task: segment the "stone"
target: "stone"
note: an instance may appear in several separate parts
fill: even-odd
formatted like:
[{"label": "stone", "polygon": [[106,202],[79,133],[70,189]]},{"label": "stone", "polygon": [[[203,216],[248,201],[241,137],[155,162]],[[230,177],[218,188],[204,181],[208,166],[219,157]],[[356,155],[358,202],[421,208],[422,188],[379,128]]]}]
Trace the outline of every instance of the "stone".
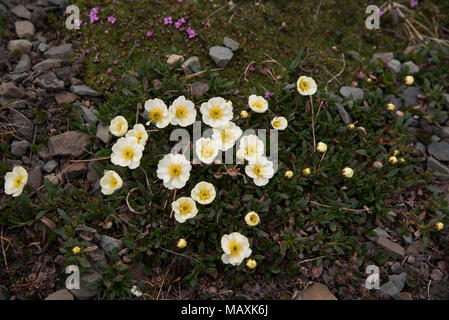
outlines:
[{"label": "stone", "polygon": [[223,40],[223,45],[232,50],[233,51],[235,51],[239,49],[240,43],[236,41],[231,38],[227,37],[224,37]]},{"label": "stone", "polygon": [[26,101],[22,100],[18,99],[20,100],[15,100],[10,103],[9,106],[9,107],[14,108],[20,109],[24,109],[28,106],[27,105]]},{"label": "stone", "polygon": [[96,133],[96,137],[98,138],[106,144],[108,143],[111,137],[111,135],[109,132],[109,127],[101,124],[98,124]]},{"label": "stone", "polygon": [[415,241],[408,247],[406,252],[408,256],[417,256],[422,252],[424,251],[426,247],[424,243],[420,240],[416,240],[418,241]]},{"label": "stone", "polygon": [[38,50],[43,53],[49,49],[51,47],[47,44],[42,42],[38,45]]},{"label": "stone", "polygon": [[37,166],[35,166],[29,171],[28,176],[28,180],[27,184],[33,188],[34,189],[38,189],[43,183],[43,177],[41,169],[41,167]]},{"label": "stone", "polygon": [[418,104],[418,95],[421,95],[422,93],[421,89],[418,87],[407,87],[403,92],[402,94],[404,102],[404,106],[414,106]]},{"label": "stone", "polygon": [[192,56],[184,62],[181,66],[183,68],[185,75],[188,75],[201,71],[201,66],[199,60],[200,59],[196,56]]},{"label": "stone", "polygon": [[68,131],[58,135],[50,137],[48,141],[48,144],[50,156],[71,156],[77,158],[84,154],[86,152],[85,149],[90,145],[91,141],[88,135],[84,133],[72,131]]},{"label": "stone", "polygon": [[51,294],[44,299],[47,300],[74,300],[74,298],[70,291],[66,289],[61,289]]},{"label": "stone", "polygon": [[22,54],[31,52],[30,51],[32,46],[32,43],[29,41],[24,39],[21,39],[17,40],[11,40],[8,44],[8,50],[10,54],[12,54],[16,52],[18,52]]},{"label": "stone", "polygon": [[[4,16],[6,14],[8,10],[6,6],[1,3],[0,4],[0,14],[1,12]],[[2,300],[1,297],[0,300]]]},{"label": "stone", "polygon": [[61,66],[62,60],[58,59],[47,59],[40,62],[33,66],[32,70],[38,70],[42,72],[44,72],[49,71],[53,69],[58,68]]},{"label": "stone", "polygon": [[101,278],[101,274],[95,271],[89,273],[85,273],[81,276],[80,283],[80,289],[70,289],[70,292],[78,299],[83,300],[87,300],[97,295],[98,293],[98,289],[91,288],[93,285],[95,288],[95,283],[97,283]]},{"label": "stone", "polygon": [[419,72],[420,70],[420,69],[416,64],[411,61],[408,61],[403,63],[402,68],[404,71],[407,67],[408,69],[408,74],[414,74]]},{"label": "stone", "polygon": [[439,173],[439,175],[437,177],[438,180],[444,180],[449,179],[449,168],[441,163],[433,157],[429,156],[427,159],[427,168]]},{"label": "stone", "polygon": [[86,106],[80,105],[80,107],[82,111],[84,120],[88,123],[94,122],[95,124],[98,120],[97,115],[99,114],[98,110],[89,108],[84,107]]},{"label": "stone", "polygon": [[375,233],[375,235],[366,235],[366,236],[369,240],[373,242],[377,242],[379,237],[382,236],[386,238],[390,237],[389,236],[389,234],[383,229],[379,227],[376,228],[371,231]]},{"label": "stone", "polygon": [[43,55],[47,58],[56,59],[60,59],[64,61],[68,61],[69,62],[74,55],[74,52],[72,48],[72,44],[64,44],[48,49]]},{"label": "stone", "polygon": [[346,86],[342,86],[340,89],[340,93],[344,98],[348,99],[352,97],[352,98],[356,100],[363,99],[364,97],[364,92],[361,88]]},{"label": "stone", "polygon": [[371,63],[377,63],[379,59],[383,61],[384,65],[388,65],[388,64],[393,58],[393,53],[391,52],[388,52],[384,53],[377,53],[373,54],[371,61]]},{"label": "stone", "polygon": [[31,60],[28,54],[23,54],[21,57],[20,61],[19,61],[14,70],[14,73],[21,73],[26,72],[31,70]]},{"label": "stone", "polygon": [[88,182],[93,183],[97,182],[99,179],[100,178],[95,168],[91,167],[88,171],[87,174],[87,178],[86,176]]},{"label": "stone", "polygon": [[399,98],[394,95],[387,95],[386,98],[388,102],[394,104],[396,108],[396,110],[402,107],[403,105],[402,99]]},{"label": "stone", "polygon": [[29,73],[27,72],[23,72],[25,73],[12,73],[5,75],[4,80],[6,81],[10,81],[14,83],[15,84],[17,84],[23,80],[28,77]]},{"label": "stone", "polygon": [[210,48],[209,53],[210,56],[217,66],[224,68],[229,63],[233,56],[233,52],[228,48],[219,46],[214,46]]},{"label": "stone", "polygon": [[51,173],[55,170],[58,165],[57,161],[53,160],[50,160],[44,165],[43,170],[47,173]]},{"label": "stone", "polygon": [[383,285],[379,288],[379,292],[381,292],[388,295],[396,300],[400,300],[400,293],[403,289],[405,285],[407,278],[407,273],[404,272],[398,275],[393,275],[389,277],[389,281]]},{"label": "stone", "polygon": [[63,168],[64,172],[63,176],[61,177],[60,175],[60,181],[62,177],[66,177],[70,180],[83,176],[88,172],[88,167],[86,163],[84,162],[77,162],[73,163],[67,163],[67,166]]},{"label": "stone", "polygon": [[8,82],[4,82],[0,87],[0,96],[7,99],[15,99],[23,97],[24,93],[24,89],[22,87],[18,87],[13,83]]},{"label": "stone", "polygon": [[393,258],[403,258],[405,255],[405,249],[400,245],[380,235],[376,243],[380,246]]},{"label": "stone", "polygon": [[117,249],[117,252],[121,250],[123,247],[123,241],[104,235],[101,235],[99,239],[100,244],[99,245],[108,256],[112,254],[115,249]]},{"label": "stone", "polygon": [[59,93],[55,95],[55,98],[58,104],[62,104],[64,103],[69,104],[76,100],[78,97],[78,96],[70,92],[62,92],[64,93]]},{"label": "stone", "polygon": [[402,66],[400,61],[395,59],[392,59],[387,65],[390,70],[397,74],[398,73],[402,70],[401,69]]},{"label": "stone", "polygon": [[16,21],[15,24],[15,29],[16,33],[19,38],[24,38],[28,36],[34,36],[35,32],[35,28],[33,24],[29,21],[25,20],[21,21]]},{"label": "stone", "polygon": [[101,95],[100,93],[92,89],[86,85],[82,84],[80,85],[72,85],[70,88],[71,91],[76,94],[80,96],[89,96],[96,97]]},{"label": "stone", "polygon": [[412,244],[413,240],[412,234],[410,232],[409,235],[404,235],[402,236],[404,240],[407,244]]},{"label": "stone", "polygon": [[391,267],[390,266],[392,272],[396,274],[401,272],[402,271],[402,267],[400,262],[396,262],[392,264]]},{"label": "stone", "polygon": [[445,280],[441,280],[437,281],[433,281],[431,282],[429,292],[431,300],[449,300],[449,281]]},{"label": "stone", "polygon": [[201,82],[196,82],[192,84],[191,88],[192,92],[192,96],[195,98],[197,98],[201,97],[205,95],[209,89],[209,87],[207,83]]},{"label": "stone", "polygon": [[432,142],[432,143],[428,145],[428,150],[429,154],[430,154],[438,160],[443,161],[449,161],[449,143],[444,141],[440,141],[442,142]]},{"label": "stone", "polygon": [[442,139],[436,135],[432,135],[431,138],[431,142],[438,142]]},{"label": "stone", "polygon": [[442,96],[446,104],[446,109],[449,109],[449,94],[445,93],[443,94],[442,95]]},{"label": "stone", "polygon": [[30,145],[30,143],[29,142],[25,140],[20,140],[22,141],[13,141],[11,144],[11,152],[14,156],[18,157],[22,157],[27,151]]},{"label": "stone", "polygon": [[8,300],[10,295],[9,294],[8,290],[5,286],[1,285],[0,286],[0,301]]},{"label": "stone", "polygon": [[160,80],[156,79],[154,79],[153,81],[152,79],[152,84],[154,89],[159,90],[162,88],[163,84]]},{"label": "stone", "polygon": [[409,292],[401,292],[400,295],[400,300],[413,300],[412,294]]},{"label": "stone", "polygon": [[301,291],[300,294],[301,300],[337,300],[337,299],[330,291],[326,285],[319,283],[314,283],[314,284]]},{"label": "stone", "polygon": [[182,62],[184,61],[184,57],[182,55],[172,54],[170,55],[169,55],[167,60],[167,64],[172,65],[173,65],[179,62],[179,61]]},{"label": "stone", "polygon": [[31,121],[25,118],[17,112],[13,112],[13,115],[11,121],[13,127],[16,131],[16,133],[22,136],[27,140],[31,141],[33,137],[34,131],[34,123]]},{"label": "stone", "polygon": [[345,125],[352,123],[352,119],[351,117],[342,104],[338,103],[335,104],[338,112],[341,118]]},{"label": "stone", "polygon": [[21,18],[28,20],[30,20],[31,16],[31,12],[24,6],[21,4],[20,4],[9,10],[18,17]]},{"label": "stone", "polygon": [[56,75],[52,72],[47,72],[47,73],[39,77],[36,82],[40,87],[46,90],[53,91],[60,90],[64,89],[64,81],[58,79]]},{"label": "stone", "polygon": [[412,256],[408,256],[407,261],[409,264],[414,264],[416,262],[416,258]]}]

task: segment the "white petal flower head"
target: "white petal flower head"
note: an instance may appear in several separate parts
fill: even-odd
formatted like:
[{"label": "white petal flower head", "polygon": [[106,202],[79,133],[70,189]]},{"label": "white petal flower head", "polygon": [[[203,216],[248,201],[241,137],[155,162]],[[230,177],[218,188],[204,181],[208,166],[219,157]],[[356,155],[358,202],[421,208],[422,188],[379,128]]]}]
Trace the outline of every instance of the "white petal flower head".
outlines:
[{"label": "white petal flower head", "polygon": [[273,118],[271,123],[273,128],[277,130],[284,130],[287,128],[288,124],[288,122],[286,118],[282,116]]},{"label": "white petal flower head", "polygon": [[188,197],[180,197],[180,198],[173,202],[172,203],[172,208],[175,213],[174,217],[179,223],[183,223],[187,220],[192,218],[196,216],[198,212],[195,201],[192,198]]},{"label": "white petal flower head", "polygon": [[143,294],[141,290],[135,285],[131,288],[131,292],[134,296],[138,297],[141,297]]},{"label": "white petal flower head", "polygon": [[266,185],[269,181],[269,179],[273,177],[274,173],[273,163],[266,158],[261,156],[250,162],[245,168],[245,172],[249,177],[253,179],[254,183],[258,186],[262,186]]},{"label": "white petal flower head", "polygon": [[227,126],[220,127],[216,128],[213,128],[213,132],[212,137],[218,144],[221,151],[225,151],[233,147],[238,139],[239,139],[242,133],[241,128],[237,126],[234,122],[228,122]]},{"label": "white petal flower head", "polygon": [[240,139],[240,143],[239,148],[236,154],[238,158],[248,160],[246,161],[251,161],[264,154],[264,145],[263,141],[259,139],[256,135],[247,135],[249,136],[244,136]]},{"label": "white petal flower head", "polygon": [[154,99],[150,99],[146,101],[144,106],[146,111],[148,112],[148,116],[150,120],[147,125],[151,123],[155,124],[159,128],[165,128],[169,124],[171,119],[170,114],[166,105],[161,99],[156,98]]},{"label": "white petal flower head", "polygon": [[157,171],[157,177],[163,180],[164,186],[170,190],[175,189],[179,189],[184,187],[190,176],[190,172],[192,167],[190,163],[184,155],[180,154],[167,154],[159,161]]},{"label": "white petal flower head", "polygon": [[316,83],[313,78],[308,77],[304,76],[302,76],[298,78],[297,83],[297,89],[300,94],[306,96],[315,94],[317,90],[317,86]]},{"label": "white petal flower head", "polygon": [[116,143],[112,146],[112,150],[111,161],[114,164],[132,169],[137,168],[140,164],[140,162],[144,148],[143,146],[139,144],[136,137],[123,137],[118,139]]},{"label": "white petal flower head", "polygon": [[192,101],[188,100],[183,96],[181,96],[176,99],[172,103],[169,108],[170,118],[171,116],[170,123],[173,125],[179,125],[183,127],[189,126],[195,122],[197,112],[194,105]]},{"label": "white petal flower head", "polygon": [[259,113],[264,113],[268,108],[268,103],[266,99],[261,96],[251,95],[250,94],[248,101],[249,106],[254,112]]},{"label": "white petal flower head", "polygon": [[233,116],[233,109],[231,105],[226,102],[226,100],[220,97],[216,97],[209,99],[209,101],[201,104],[200,110],[202,115],[202,119],[204,123],[214,128],[218,127],[225,126],[232,120]]},{"label": "white petal flower head", "polygon": [[24,187],[27,183],[28,179],[28,174],[26,170],[21,166],[17,166],[13,168],[12,172],[7,172],[4,178],[5,180],[5,193],[14,197],[15,197],[19,196],[22,192]]},{"label": "white petal flower head", "polygon": [[255,226],[260,223],[260,218],[258,214],[256,212],[252,211],[245,216],[245,222],[250,226]]},{"label": "white petal flower head", "polygon": [[116,116],[111,120],[109,129],[111,133],[115,136],[120,137],[124,135],[125,135],[128,130],[128,123],[126,119],[122,116]]},{"label": "white petal flower head", "polygon": [[132,130],[130,130],[126,133],[125,137],[135,137],[137,140],[138,144],[139,144],[144,147],[145,146],[148,139],[148,134],[143,124],[135,124]]},{"label": "white petal flower head", "polygon": [[209,164],[213,162],[219,151],[219,147],[218,143],[214,140],[210,138],[200,138],[200,139],[196,141],[195,148],[196,155],[198,156],[199,160],[206,164]]},{"label": "white petal flower head", "polygon": [[213,184],[203,181],[195,185],[191,192],[191,198],[197,202],[204,205],[209,204],[215,199],[216,195],[216,191],[213,185]]},{"label": "white petal flower head", "polygon": [[350,167],[346,167],[342,169],[342,175],[347,178],[351,178],[352,177],[354,173],[353,169],[350,168]]},{"label": "white petal flower head", "polygon": [[321,153],[325,153],[327,150],[327,145],[325,143],[321,142],[319,142],[316,147],[316,150]]},{"label": "white petal flower head", "polygon": [[224,253],[222,256],[222,261],[226,264],[230,264],[236,266],[240,265],[243,260],[251,255],[252,251],[250,248],[248,238],[237,232],[232,233],[223,235],[221,239],[221,246]]},{"label": "white petal flower head", "polygon": [[121,178],[115,171],[111,170],[105,170],[103,176],[100,180],[101,192],[106,195],[109,195],[113,193],[117,190],[121,188],[123,184],[123,182]]}]

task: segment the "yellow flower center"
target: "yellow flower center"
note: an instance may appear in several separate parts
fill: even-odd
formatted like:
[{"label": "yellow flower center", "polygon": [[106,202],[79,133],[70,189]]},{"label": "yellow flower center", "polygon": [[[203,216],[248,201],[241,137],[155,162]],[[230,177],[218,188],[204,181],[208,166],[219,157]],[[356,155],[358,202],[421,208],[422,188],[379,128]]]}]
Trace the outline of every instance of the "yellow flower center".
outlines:
[{"label": "yellow flower center", "polygon": [[277,120],[273,121],[273,126],[275,127],[279,127],[281,123],[280,120],[276,119]]},{"label": "yellow flower center", "polygon": [[221,118],[223,114],[223,112],[221,108],[217,106],[215,106],[209,110],[209,114],[212,119],[216,120]]},{"label": "yellow flower center", "polygon": [[183,119],[182,118],[186,117],[187,113],[187,110],[185,106],[178,106],[175,113],[177,118]]},{"label": "yellow flower center", "polygon": [[258,176],[262,176],[263,174],[263,169],[261,165],[255,165],[253,169],[253,173]]},{"label": "yellow flower center", "polygon": [[203,146],[201,150],[201,154],[204,158],[208,158],[212,157],[213,153],[214,153],[214,149],[208,145],[204,146]]},{"label": "yellow flower center", "polygon": [[309,83],[306,81],[301,81],[300,84],[300,88],[305,91],[306,90],[309,88]]},{"label": "yellow flower center", "polygon": [[233,138],[233,134],[230,132],[226,130],[223,130],[222,133],[222,142],[224,143],[231,140]]},{"label": "yellow flower center", "polygon": [[253,103],[253,107],[254,107],[258,109],[263,109],[263,108],[262,104],[258,101],[257,101]]},{"label": "yellow flower center", "polygon": [[117,126],[117,131],[120,132],[122,127],[124,123],[122,122],[123,123],[119,123]]},{"label": "yellow flower center", "polygon": [[171,164],[169,168],[169,173],[172,178],[176,178],[177,177],[181,174],[182,170],[180,165],[178,164]]},{"label": "yellow flower center", "polygon": [[133,148],[129,147],[125,147],[122,152],[122,155],[125,159],[130,160],[134,157],[134,152]]},{"label": "yellow flower center", "polygon": [[250,216],[250,220],[253,224],[254,223],[257,221],[257,218],[254,214]]},{"label": "yellow flower center", "polygon": [[151,120],[152,120],[157,123],[158,122],[162,119],[162,114],[161,110],[157,109],[155,110],[154,110],[150,112],[150,116]]},{"label": "yellow flower center", "polygon": [[231,241],[228,246],[230,253],[231,256],[236,256],[240,254],[242,252],[243,248],[241,244],[236,241]]},{"label": "yellow flower center", "polygon": [[136,135],[137,141],[140,145],[140,141],[143,135],[143,133],[137,133]]},{"label": "yellow flower center", "polygon": [[115,188],[117,186],[118,182],[116,178],[111,178],[110,182],[109,185],[110,183],[110,188]]},{"label": "yellow flower center", "polygon": [[200,200],[205,200],[209,199],[211,195],[210,194],[209,190],[205,189],[204,189],[200,191],[199,196]]},{"label": "yellow flower center", "polygon": [[24,177],[21,175],[22,176],[18,176],[15,180],[15,182],[14,187],[17,188],[22,184],[22,181]]},{"label": "yellow flower center", "polygon": [[255,145],[250,145],[245,148],[246,155],[247,154],[249,156],[253,156],[257,154],[257,146]]},{"label": "yellow flower center", "polygon": [[180,205],[179,210],[182,215],[186,215],[191,212],[192,208],[192,206],[188,203],[184,203]]}]

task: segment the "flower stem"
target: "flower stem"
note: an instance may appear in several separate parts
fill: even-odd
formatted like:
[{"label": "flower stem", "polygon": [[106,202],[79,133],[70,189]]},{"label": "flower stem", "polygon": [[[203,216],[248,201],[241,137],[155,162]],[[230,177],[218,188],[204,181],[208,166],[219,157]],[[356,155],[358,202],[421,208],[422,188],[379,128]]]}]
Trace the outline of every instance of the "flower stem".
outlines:
[{"label": "flower stem", "polygon": [[314,108],[313,104],[312,95],[309,95],[310,99],[311,110],[312,114],[312,132],[313,140],[314,150],[316,149],[316,145],[315,132],[315,127],[314,112]]}]

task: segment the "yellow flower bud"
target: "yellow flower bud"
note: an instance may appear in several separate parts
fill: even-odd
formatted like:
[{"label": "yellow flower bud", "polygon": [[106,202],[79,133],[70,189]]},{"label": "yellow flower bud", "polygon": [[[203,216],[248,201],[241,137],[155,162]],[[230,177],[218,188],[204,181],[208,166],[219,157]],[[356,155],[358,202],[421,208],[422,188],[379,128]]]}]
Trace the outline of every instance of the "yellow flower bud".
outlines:
[{"label": "yellow flower bud", "polygon": [[398,159],[400,164],[401,164],[405,163],[405,159],[402,157],[401,157]]},{"label": "yellow flower bud", "polygon": [[302,174],[305,176],[310,176],[311,172],[310,168],[306,168],[302,170]]},{"label": "yellow flower bud", "polygon": [[397,163],[398,162],[398,158],[397,160],[396,156],[391,156],[388,160],[389,163],[393,165]]},{"label": "yellow flower bud", "polygon": [[409,75],[405,77],[404,81],[406,85],[413,85],[414,81],[414,77],[410,75]]},{"label": "yellow flower bud", "polygon": [[293,176],[293,171],[289,170],[287,171],[286,171],[284,175],[285,175],[286,178],[292,178]]},{"label": "yellow flower bud", "polygon": [[177,243],[177,247],[181,249],[186,247],[187,243],[185,239],[184,238],[180,238]]},{"label": "yellow flower bud", "polygon": [[325,143],[319,142],[317,145],[316,150],[319,152],[323,153],[327,151],[327,145]]},{"label": "yellow flower bud", "polygon": [[346,167],[342,169],[342,175],[347,178],[351,178],[353,176],[354,172],[351,168],[347,167]]},{"label": "yellow flower bud", "polygon": [[227,103],[228,104],[231,106],[233,105],[232,101],[230,100],[228,100]]},{"label": "yellow flower bud", "polygon": [[368,77],[367,80],[366,78],[367,83],[371,83],[372,81],[372,79]]},{"label": "yellow flower bud", "polygon": [[351,131],[355,129],[355,125],[351,123],[352,124],[348,124],[347,127],[347,129]]},{"label": "yellow flower bud", "polygon": [[436,225],[434,226],[436,231],[440,231],[444,228],[444,224],[442,222],[438,222],[434,224]]},{"label": "yellow flower bud", "polygon": [[393,156],[397,156],[399,153],[399,151],[397,150],[393,150]]},{"label": "yellow flower bud", "polygon": [[80,254],[81,250],[82,249],[78,246],[74,246],[76,247],[73,247],[72,251],[73,255],[77,255]]},{"label": "yellow flower bud", "polygon": [[386,105],[386,109],[389,111],[394,111],[395,109],[395,105],[391,103],[389,103]]},{"label": "yellow flower bud", "polygon": [[249,269],[253,269],[256,268],[257,264],[257,262],[253,259],[249,258],[251,259],[248,259],[246,264]]},{"label": "yellow flower bud", "polygon": [[244,110],[240,112],[240,117],[243,118],[247,118],[248,116],[248,112]]}]

